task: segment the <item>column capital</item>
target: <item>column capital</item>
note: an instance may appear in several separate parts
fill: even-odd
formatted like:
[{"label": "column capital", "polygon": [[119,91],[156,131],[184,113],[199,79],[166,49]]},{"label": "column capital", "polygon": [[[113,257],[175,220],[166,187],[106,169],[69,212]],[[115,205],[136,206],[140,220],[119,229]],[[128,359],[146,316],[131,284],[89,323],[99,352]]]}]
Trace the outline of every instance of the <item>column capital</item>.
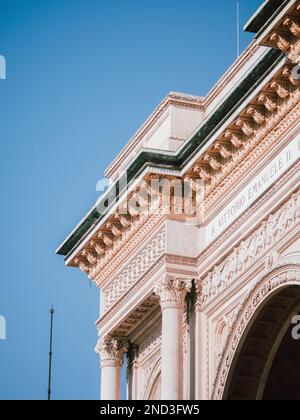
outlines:
[{"label": "column capital", "polygon": [[162,310],[169,308],[181,308],[184,304],[186,295],[189,293],[192,287],[192,280],[188,279],[181,278],[174,275],[166,274],[162,279],[155,284],[154,288],[154,292],[159,298]]},{"label": "column capital", "polygon": [[103,339],[99,339],[95,349],[95,352],[99,355],[101,363],[101,368],[108,367],[122,367],[123,361],[123,356],[128,350],[128,344],[126,340],[109,337]]}]

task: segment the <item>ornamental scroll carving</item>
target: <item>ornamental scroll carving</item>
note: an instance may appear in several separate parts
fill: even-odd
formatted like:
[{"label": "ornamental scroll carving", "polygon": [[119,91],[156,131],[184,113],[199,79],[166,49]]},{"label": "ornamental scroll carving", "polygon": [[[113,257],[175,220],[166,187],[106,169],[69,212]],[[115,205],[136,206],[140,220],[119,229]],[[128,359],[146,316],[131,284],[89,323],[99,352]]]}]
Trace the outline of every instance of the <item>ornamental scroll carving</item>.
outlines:
[{"label": "ornamental scroll carving", "polygon": [[118,275],[108,287],[103,289],[104,299],[104,312],[108,311],[121,296],[134,284],[135,284],[142,275],[164,254],[166,246],[166,231],[164,227],[157,235],[133,261]]},{"label": "ornamental scroll carving", "polygon": [[222,263],[218,265],[208,274],[203,283],[202,305],[206,305],[214,298],[221,293],[250,267],[254,263],[262,256],[266,253],[289,231],[300,221],[300,190],[298,190],[278,211],[270,215],[254,233],[248,238],[240,243],[229,256]]}]

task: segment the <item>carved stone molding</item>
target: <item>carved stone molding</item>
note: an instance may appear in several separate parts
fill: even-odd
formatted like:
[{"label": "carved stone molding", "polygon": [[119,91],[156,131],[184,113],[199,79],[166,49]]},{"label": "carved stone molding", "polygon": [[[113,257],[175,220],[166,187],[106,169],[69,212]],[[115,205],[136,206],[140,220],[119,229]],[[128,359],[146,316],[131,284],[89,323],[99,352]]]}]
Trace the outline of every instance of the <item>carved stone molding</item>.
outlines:
[{"label": "carved stone molding", "polygon": [[161,327],[159,328],[158,328],[144,340],[140,346],[139,357],[139,359],[141,362],[148,357],[153,354],[153,352],[159,348],[161,344],[162,331]]},{"label": "carved stone molding", "polygon": [[289,265],[283,264],[276,267],[267,275],[264,273],[256,279],[255,285],[247,295],[241,305],[228,340],[227,341],[221,362],[218,368],[212,396],[212,400],[222,400],[229,372],[237,349],[250,321],[263,302],[268,299],[268,297],[278,289],[290,285],[300,285],[300,264]]},{"label": "carved stone molding", "polygon": [[[287,66],[278,73],[247,106],[230,126],[224,129],[224,131],[211,147],[201,156],[190,171],[184,175],[184,179],[202,179],[205,183],[205,209],[207,210],[211,205],[230,184],[227,177],[234,181],[240,178],[240,171],[235,169],[269,134],[273,132],[273,137],[278,134],[277,126],[299,102],[300,98],[299,84],[293,77],[293,68]],[[109,267],[110,262],[122,248],[142,227],[152,216],[148,214],[137,214],[130,211],[126,216],[116,213],[104,224],[81,252],[74,259],[70,265],[77,266],[99,284],[101,283],[103,269]],[[137,198],[138,203],[143,198],[139,197],[139,186],[134,194]],[[178,175],[170,175],[171,179],[177,179]],[[165,173],[158,176],[166,178]],[[163,219],[163,214],[159,214],[160,218]],[[234,173],[235,178],[229,177]],[[215,194],[211,194],[219,187]],[[127,197],[125,201],[131,199]],[[226,187],[224,183],[226,178]]]},{"label": "carved stone molding", "polygon": [[191,172],[203,179],[206,183],[206,197],[212,192],[224,177],[227,169],[229,174],[233,167],[237,165],[250,151],[260,141],[275,127],[291,108],[293,102],[292,98],[296,94],[298,101],[299,97],[296,93],[298,85],[294,79],[293,74],[293,67],[288,65],[281,69],[272,81],[267,84],[262,90],[241,113],[233,123],[228,127],[223,132],[216,141],[212,148],[207,151],[205,155],[200,157]]},{"label": "carved stone molding", "polygon": [[95,352],[99,355],[101,363],[101,368],[110,367],[122,367],[123,363],[123,355],[128,351],[129,345],[125,340],[121,340],[116,338],[109,338],[111,337],[99,340],[95,349]]},{"label": "carved stone molding", "polygon": [[266,273],[268,270],[272,270],[274,266],[275,266],[279,259],[280,255],[278,252],[273,250],[273,251],[270,252],[265,259],[265,267]]},{"label": "carved stone molding", "polygon": [[[300,95],[300,91],[297,90],[289,96],[283,105],[281,105],[277,111],[267,118],[266,123],[256,130],[253,136],[248,139],[247,143],[237,151],[231,159],[227,160],[221,170],[213,177],[211,182],[205,186],[205,197],[204,209],[209,210],[226,192],[233,185],[240,180],[244,173],[252,167],[263,154],[270,150],[271,145],[276,143],[289,129],[298,122],[300,115],[300,109],[299,105]],[[268,94],[268,99],[272,98],[272,95]],[[266,96],[264,94],[261,99]],[[277,106],[278,102],[273,106]]]},{"label": "carved stone molding", "polygon": [[112,245],[101,258],[98,258],[97,264],[90,267],[89,274],[92,280],[96,282],[97,287],[108,277],[129,254],[135,247],[140,240],[153,230],[153,227],[163,220],[161,214],[156,214],[151,216],[144,215],[131,221],[129,226],[123,231],[122,237],[120,237],[112,243]]},{"label": "carved stone molding", "polygon": [[179,278],[168,274],[163,277],[163,279],[156,283],[154,289],[154,293],[158,296],[162,310],[169,308],[174,308],[183,307],[185,302],[186,295],[191,291],[192,285],[192,281],[190,280]]},{"label": "carved stone molding", "polygon": [[292,63],[299,64],[300,62],[300,40],[299,42],[300,35],[299,12],[299,3],[298,5],[289,10],[288,14],[278,23],[275,29],[270,33],[262,40],[262,44],[271,47],[276,48],[282,51]]},{"label": "carved stone molding", "polygon": [[139,278],[144,275],[154,263],[164,254],[166,245],[166,231],[164,226],[158,233],[133,261],[128,265],[122,271],[108,286],[103,288],[103,292],[104,312],[106,312],[133,284],[137,282]]},{"label": "carved stone molding", "polygon": [[139,393],[140,397],[140,400],[160,400],[161,392],[161,376],[160,378],[161,370],[161,360],[159,355],[155,355],[141,370],[141,385]]},{"label": "carved stone molding", "polygon": [[[216,363],[216,367],[219,366],[226,347],[227,341],[228,339],[240,308],[240,303],[234,307],[230,311],[223,316],[221,318],[216,324],[215,335],[215,347]],[[206,338],[209,340],[209,337]]]},{"label": "carved stone molding", "polygon": [[[218,265],[207,275],[203,281],[202,298],[202,305],[207,305],[213,299],[220,294],[235,281],[239,277],[253,264],[263,255],[276,246],[276,243],[300,221],[300,190],[298,190],[281,208],[267,218],[256,231],[238,245],[229,256]],[[275,254],[273,254],[271,259],[275,259]],[[269,254],[268,258],[270,263],[271,256]]]}]

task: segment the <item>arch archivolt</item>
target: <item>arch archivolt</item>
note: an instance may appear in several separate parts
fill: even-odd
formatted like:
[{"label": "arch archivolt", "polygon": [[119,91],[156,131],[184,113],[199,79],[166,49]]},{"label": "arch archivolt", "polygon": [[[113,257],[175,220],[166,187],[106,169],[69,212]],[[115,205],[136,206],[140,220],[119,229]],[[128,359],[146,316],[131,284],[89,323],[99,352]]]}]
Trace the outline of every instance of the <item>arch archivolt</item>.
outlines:
[{"label": "arch archivolt", "polygon": [[260,308],[262,308],[272,296],[276,294],[279,290],[289,286],[300,285],[300,265],[299,261],[290,261],[279,264],[271,269],[268,274],[265,273],[256,279],[255,284],[256,284],[246,296],[241,304],[225,346],[224,352],[217,369],[216,380],[213,388],[212,399],[217,400],[222,400],[225,388],[234,357],[239,346],[241,344],[242,338],[252,322]]},{"label": "arch archivolt", "polygon": [[159,400],[160,398],[161,373],[161,359],[159,358],[155,363],[155,364],[151,366],[150,375],[147,380],[145,393],[144,398],[144,400]]}]

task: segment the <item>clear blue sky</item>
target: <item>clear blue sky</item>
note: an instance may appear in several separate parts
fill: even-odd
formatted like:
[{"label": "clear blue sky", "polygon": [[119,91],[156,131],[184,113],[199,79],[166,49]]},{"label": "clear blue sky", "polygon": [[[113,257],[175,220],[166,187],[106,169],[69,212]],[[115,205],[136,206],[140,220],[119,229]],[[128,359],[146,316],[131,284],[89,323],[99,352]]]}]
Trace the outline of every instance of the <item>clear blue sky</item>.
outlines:
[{"label": "clear blue sky", "polygon": [[[99,313],[98,292],[78,270],[64,268],[64,261],[53,252],[96,200],[96,183],[106,167],[152,110],[171,89],[203,96],[236,58],[236,0],[201,1],[197,0],[0,0],[0,53],[7,58],[7,81],[0,80],[1,202],[1,255],[0,312],[7,320],[7,341],[0,341],[0,399],[46,399],[47,391],[49,308],[53,302],[56,309],[55,322],[53,399],[97,399],[99,395],[99,381],[98,360],[93,351],[97,337],[94,323]],[[262,0],[241,0],[241,19],[243,24],[260,4]],[[241,39],[243,48],[249,43],[252,35],[244,34]]]}]

